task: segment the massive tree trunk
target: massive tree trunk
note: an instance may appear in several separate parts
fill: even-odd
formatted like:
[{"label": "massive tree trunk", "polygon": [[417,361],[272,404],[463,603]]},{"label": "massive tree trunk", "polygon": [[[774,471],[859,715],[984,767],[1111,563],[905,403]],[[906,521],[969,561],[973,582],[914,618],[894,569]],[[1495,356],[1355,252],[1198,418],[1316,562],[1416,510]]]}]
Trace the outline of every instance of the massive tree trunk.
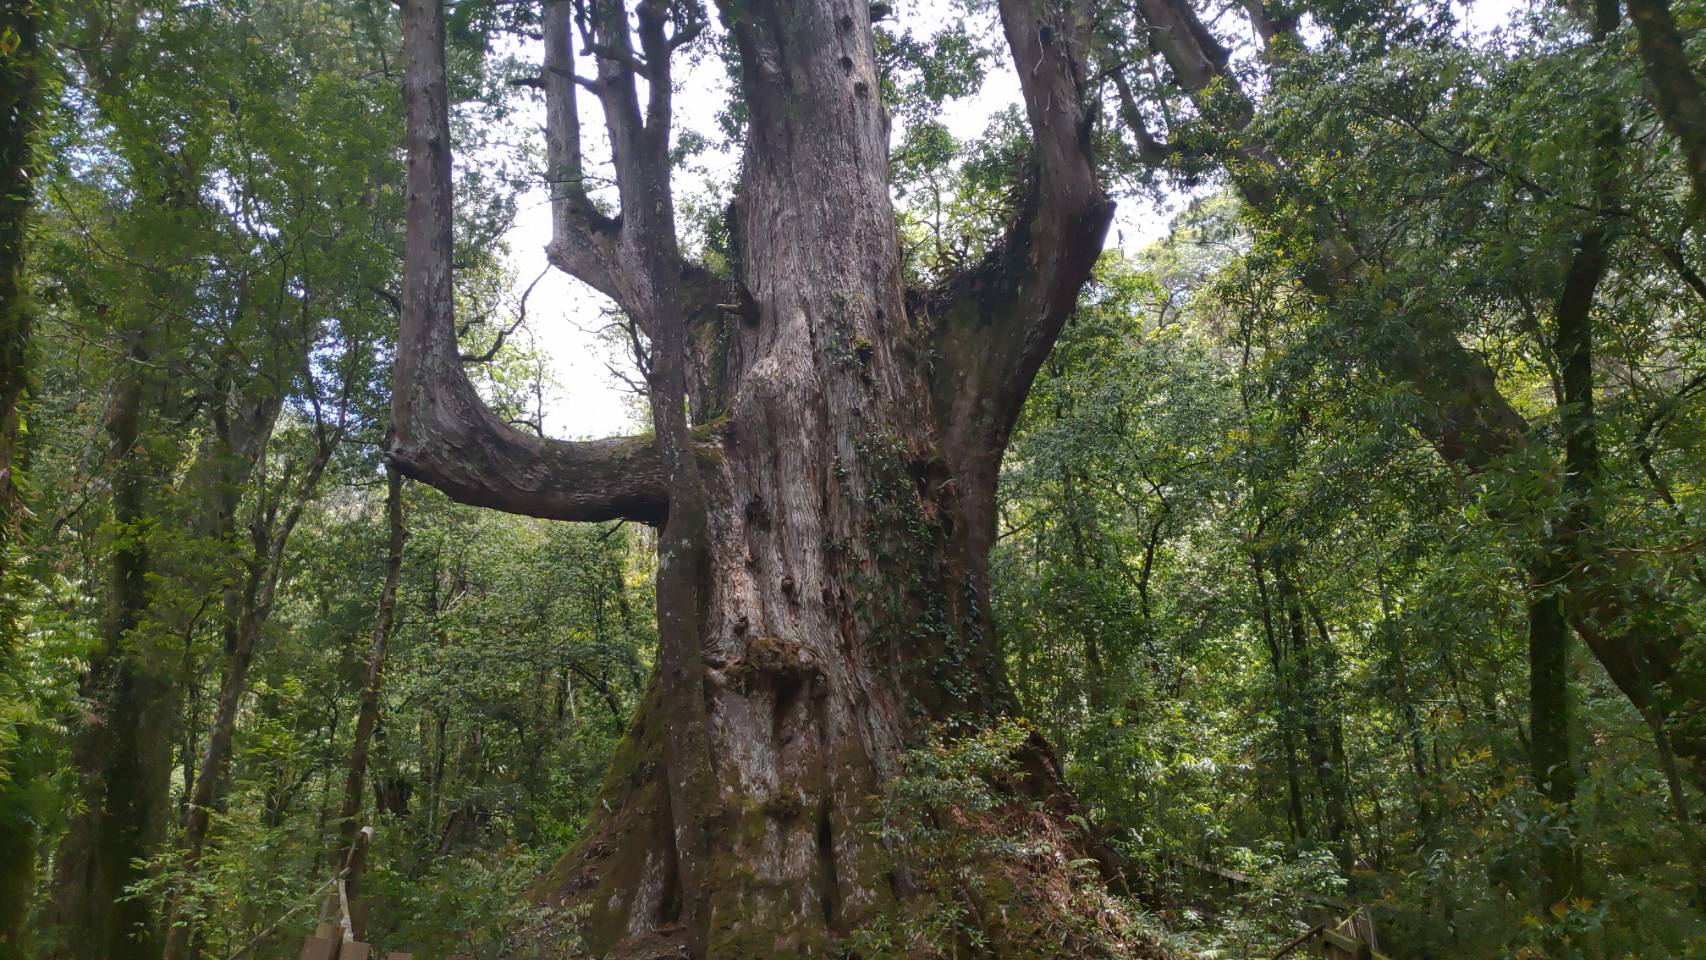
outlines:
[{"label": "massive tree trunk", "polygon": [[[690,9],[643,1],[631,22],[618,6],[593,4],[582,25],[597,52],[598,77],[583,84],[600,98],[618,173],[621,219],[606,218],[582,193],[568,3],[546,6],[548,149],[559,196],[553,261],[614,299],[652,344],[649,373],[657,440],[539,441],[510,430],[486,411],[458,366],[450,314],[448,133],[442,73],[442,12],[433,0],[405,3],[411,214],[392,454],[404,471],[470,502],[559,519],[667,518],[659,543],[660,670],[615,758],[584,841],[541,887],[551,899],[584,903],[594,952],[679,948],[697,957],[832,956],[836,938],[918,891],[899,851],[883,850],[871,829],[873,796],[898,772],[901,753],[934,721],[975,721],[1013,711],[989,619],[987,570],[1000,457],[1026,391],[1093,267],[1111,211],[1093,175],[1074,44],[1081,25],[1074,12],[1003,0],[1001,12],[1035,134],[1035,161],[1012,232],[986,261],[929,296],[908,297],[887,180],[888,122],[880,94],[867,4],[850,0],[739,3],[721,11],[738,50],[749,120],[739,192],[730,212],[734,275],[714,278],[677,253],[668,178],[669,52],[700,28]],[[1028,788],[1062,814],[1071,804],[1044,744],[1028,747]],[[1023,925],[991,919],[987,933],[999,939]],[[642,56],[648,82],[643,98],[634,79]]]}]

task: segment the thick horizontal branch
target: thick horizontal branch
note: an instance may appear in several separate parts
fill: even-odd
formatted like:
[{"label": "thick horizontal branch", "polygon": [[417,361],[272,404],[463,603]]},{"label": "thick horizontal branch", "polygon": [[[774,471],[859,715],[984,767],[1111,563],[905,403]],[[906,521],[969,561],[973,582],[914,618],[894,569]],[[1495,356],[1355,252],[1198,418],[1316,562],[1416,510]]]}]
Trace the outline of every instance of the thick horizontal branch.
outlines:
[{"label": "thick horizontal branch", "polygon": [[536,438],[488,417],[487,430],[467,430],[459,421],[450,435],[422,429],[419,420],[407,440],[394,438],[391,453],[399,468],[408,476],[429,483],[460,502],[540,518],[579,521],[629,519],[657,524],[668,513],[662,473],[651,437],[628,437],[589,441],[560,441]]},{"label": "thick horizontal branch", "polygon": [[632,519],[655,522],[666,513],[663,479],[651,441],[637,438],[582,442],[547,440],[527,435],[506,424],[486,407],[463,371],[454,328],[452,274],[453,208],[449,119],[445,80],[443,7],[436,0],[404,0],[403,11],[405,57],[404,96],[408,154],[408,200],[401,319],[392,408],[391,456],[404,474],[435,486],[459,501],[532,516],[568,520]]}]

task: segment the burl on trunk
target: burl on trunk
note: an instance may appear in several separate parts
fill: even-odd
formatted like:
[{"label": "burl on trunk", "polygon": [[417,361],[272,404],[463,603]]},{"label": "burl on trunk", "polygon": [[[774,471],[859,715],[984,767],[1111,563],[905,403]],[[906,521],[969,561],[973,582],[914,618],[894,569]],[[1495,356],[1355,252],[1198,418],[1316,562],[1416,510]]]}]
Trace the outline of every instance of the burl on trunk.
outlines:
[{"label": "burl on trunk", "polygon": [[[659,673],[615,758],[584,841],[542,885],[550,898],[585,904],[589,945],[601,955],[651,942],[702,957],[830,956],[835,938],[917,892],[867,829],[870,804],[926,723],[997,716],[1014,710],[990,627],[987,574],[1000,457],[1027,390],[1095,263],[1113,207],[1097,184],[1076,46],[1084,12],[1071,4],[1000,0],[1000,13],[1028,110],[1034,146],[1019,216],[986,261],[930,293],[906,290],[888,181],[888,132],[866,0],[727,0],[718,12],[736,48],[748,117],[743,172],[728,224],[734,255],[731,276],[714,276],[679,252],[670,182],[670,55],[707,25],[694,3],[547,2],[543,22],[554,264],[611,298],[643,335],[655,437],[581,442],[542,440],[515,432],[486,409],[461,370],[451,311],[451,169],[440,0],[404,2],[410,195],[404,310],[396,376],[392,456],[403,471],[467,502],[566,521],[628,518],[659,524]],[[612,147],[620,212],[602,213],[583,190],[578,96],[597,97]],[[1069,805],[1044,745],[1035,744],[1029,788]],[[594,77],[575,76],[576,62],[597,64]]]}]

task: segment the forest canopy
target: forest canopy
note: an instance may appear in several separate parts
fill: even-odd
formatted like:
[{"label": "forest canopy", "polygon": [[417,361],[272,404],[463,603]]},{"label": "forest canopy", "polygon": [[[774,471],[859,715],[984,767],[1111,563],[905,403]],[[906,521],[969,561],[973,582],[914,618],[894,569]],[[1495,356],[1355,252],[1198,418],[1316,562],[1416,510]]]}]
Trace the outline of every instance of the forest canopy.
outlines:
[{"label": "forest canopy", "polygon": [[1706,4],[1697,0],[1533,0],[1525,5],[1355,0],[192,0],[9,0],[0,10],[0,960],[366,960],[366,947],[424,958],[1543,958],[1706,957]]}]

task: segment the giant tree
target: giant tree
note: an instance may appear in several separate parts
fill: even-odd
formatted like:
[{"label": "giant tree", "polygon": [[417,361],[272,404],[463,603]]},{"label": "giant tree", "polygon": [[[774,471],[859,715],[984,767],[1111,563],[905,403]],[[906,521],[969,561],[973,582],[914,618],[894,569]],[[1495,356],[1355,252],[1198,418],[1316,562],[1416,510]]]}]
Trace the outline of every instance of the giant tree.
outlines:
[{"label": "giant tree", "polygon": [[[701,957],[824,954],[836,936],[919,891],[865,828],[872,794],[897,773],[897,760],[926,724],[999,715],[1013,710],[990,625],[987,570],[999,460],[1030,383],[1068,316],[1100,249],[1111,211],[1092,162],[1091,118],[1079,45],[1088,13],[1078,5],[1000,0],[999,15],[1024,97],[1033,151],[1010,230],[982,261],[922,296],[905,289],[887,171],[889,123],[879,86],[870,8],[852,0],[724,2],[717,10],[733,47],[746,121],[742,170],[728,220],[733,269],[719,277],[682,255],[670,178],[672,53],[704,29],[707,12],[687,1],[546,3],[543,16],[549,176],[555,186],[553,263],[611,299],[642,336],[655,436],[579,442],[543,440],[516,431],[488,411],[460,367],[453,314],[451,149],[440,0],[407,0],[403,7],[410,216],[390,452],[403,471],[469,503],[562,520],[630,519],[659,524],[659,673],[612,765],[585,842],[554,871],[548,893],[586,902],[593,949],[662,937]],[[618,209],[600,208],[585,190],[578,97],[596,96],[611,146]],[[1027,785],[1063,810],[1070,801],[1041,742],[1029,747]],[[580,58],[597,65],[590,78],[575,74]]]}]

